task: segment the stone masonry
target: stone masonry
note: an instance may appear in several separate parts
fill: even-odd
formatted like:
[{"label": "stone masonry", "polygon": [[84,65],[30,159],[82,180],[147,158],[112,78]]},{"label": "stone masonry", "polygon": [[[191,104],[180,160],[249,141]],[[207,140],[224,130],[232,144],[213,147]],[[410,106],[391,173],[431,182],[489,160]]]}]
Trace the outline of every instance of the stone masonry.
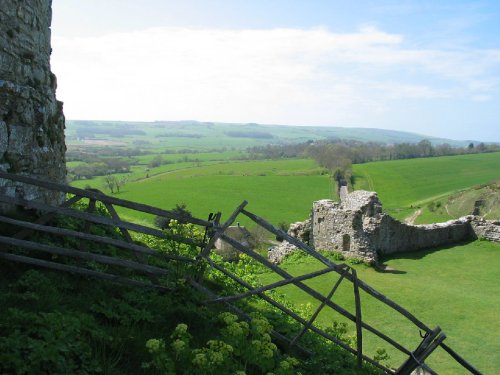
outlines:
[{"label": "stone masonry", "polygon": [[[382,206],[375,192],[355,191],[346,195],[341,203],[330,200],[314,201],[310,220],[308,238],[299,238],[308,243],[317,250],[337,251],[348,257],[360,258],[370,263],[377,263],[379,255],[383,255],[413,251],[457,243],[478,238],[482,238],[492,241],[500,242],[500,221],[489,221],[477,216],[468,216],[442,223],[423,225],[411,225],[403,223],[382,212]],[[297,249],[292,245],[285,242],[271,251],[269,255],[273,262],[279,262],[284,256]],[[297,222],[293,226],[298,227]],[[288,232],[293,235],[293,231]]]},{"label": "stone masonry", "polygon": [[[57,101],[55,96],[56,78],[50,69],[51,39],[51,0],[0,0],[0,171],[18,174],[24,174],[63,183],[66,175],[65,160],[64,119],[61,102]],[[59,194],[44,192],[38,189],[0,179],[0,193],[29,199],[40,199],[46,202],[57,202],[62,198]]]},{"label": "stone masonry", "polygon": [[[255,244],[251,234],[245,227],[239,225],[235,226],[231,226],[226,229],[225,234],[229,237],[239,242],[243,245],[249,247],[253,247]],[[215,252],[226,260],[229,261],[238,261],[241,252],[228,243],[218,238],[215,243]]]}]

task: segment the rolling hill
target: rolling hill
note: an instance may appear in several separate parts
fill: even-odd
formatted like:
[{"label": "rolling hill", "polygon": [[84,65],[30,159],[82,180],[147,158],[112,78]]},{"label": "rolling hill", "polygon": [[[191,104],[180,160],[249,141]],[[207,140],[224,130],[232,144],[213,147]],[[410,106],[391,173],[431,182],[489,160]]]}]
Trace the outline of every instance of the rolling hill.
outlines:
[{"label": "rolling hill", "polygon": [[96,144],[109,142],[113,145],[140,145],[141,147],[178,149],[187,148],[200,150],[204,149],[225,147],[239,149],[258,145],[296,143],[319,140],[336,139],[350,140],[366,142],[395,143],[416,143],[426,138],[434,144],[448,143],[452,146],[462,147],[472,142],[438,138],[407,132],[369,128],[326,127],[308,126],[266,125],[251,123],[247,124],[188,121],[127,122],[111,121],[87,121],[67,120],[66,125],[66,141],[69,145]]}]

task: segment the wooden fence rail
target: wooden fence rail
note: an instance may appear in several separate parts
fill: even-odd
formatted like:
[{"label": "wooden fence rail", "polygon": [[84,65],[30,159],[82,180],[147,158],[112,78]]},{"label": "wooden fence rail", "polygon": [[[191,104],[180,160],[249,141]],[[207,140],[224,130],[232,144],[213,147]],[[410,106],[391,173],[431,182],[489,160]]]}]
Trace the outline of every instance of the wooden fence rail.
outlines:
[{"label": "wooden fence rail", "polygon": [[[432,329],[402,307],[358,278],[355,269],[345,264],[336,264],[309,246],[274,226],[262,218],[246,210],[247,202],[242,202],[224,223],[220,224],[221,214],[209,215],[209,221],[142,204],[108,196],[95,189],[81,189],[23,176],[0,172],[0,178],[16,183],[30,184],[45,189],[73,195],[57,206],[10,196],[0,195],[0,203],[35,211],[43,214],[34,221],[0,216],[0,223],[19,229],[11,236],[0,235],[0,259],[89,276],[134,286],[156,288],[165,291],[171,290],[167,285],[163,285],[161,278],[170,273],[161,262],[206,263],[208,267],[221,273],[247,290],[231,296],[222,296],[203,283],[204,267],[196,277],[186,276],[186,280],[195,288],[207,296],[206,304],[220,303],[225,305],[244,319],[250,319],[249,315],[239,307],[238,302],[248,297],[256,296],[301,324],[301,328],[291,339],[273,330],[273,339],[288,350],[293,350],[302,355],[312,355],[299,345],[302,337],[310,331],[339,346],[356,356],[359,368],[364,361],[390,374],[408,375],[420,366],[432,375],[437,373],[424,363],[437,347],[443,348],[451,357],[472,374],[481,373],[443,342],[446,337],[439,327]],[[294,276],[247,246],[226,234],[227,230],[236,220],[239,215],[244,215],[258,225],[274,235],[282,238],[322,263],[326,267],[304,275]],[[411,350],[366,322],[363,318],[360,290],[403,316],[426,335],[415,350]],[[211,257],[216,240],[223,241],[281,277],[283,279],[267,285],[251,285]],[[123,220],[118,213],[115,206],[195,225],[202,228],[205,233],[204,241],[178,236],[167,235],[165,231]],[[363,330],[370,332],[408,357],[397,369],[389,368],[363,353]],[[318,301],[318,305],[312,315],[307,319],[274,299],[267,292],[286,285],[296,287]],[[338,313],[354,323],[356,330],[356,345],[352,347],[315,324],[319,315],[327,309]],[[199,248],[198,257],[194,258],[172,254],[134,242],[133,236],[130,231],[163,240],[175,241]],[[78,239],[81,243],[76,249],[65,246],[45,245],[29,240],[32,233],[43,233],[61,237]],[[336,272],[339,276],[326,296],[304,283],[304,281]],[[354,313],[337,304],[334,298],[341,283],[352,283]],[[78,220],[84,223],[82,231],[50,225],[54,218],[61,216]],[[98,254],[88,251],[86,242],[125,250],[123,254]],[[112,238],[90,233],[95,223],[118,230],[121,238]],[[76,259],[82,262],[71,265],[40,258],[41,253]],[[112,270],[116,268],[135,272],[147,278],[131,278]],[[93,262],[111,267],[104,272],[89,268],[87,262]],[[87,211],[82,211],[71,207],[83,199],[88,199]],[[109,216],[101,216],[96,209],[99,201],[105,208]],[[26,249],[29,254],[17,254],[15,249]],[[148,264],[154,259],[158,259],[153,264]]]},{"label": "wooden fence rail", "polygon": [[188,220],[190,223],[204,227],[209,227],[213,226],[213,223],[209,221],[192,217],[188,218],[176,212],[162,209],[152,206],[135,202],[133,202],[109,196],[94,189],[81,189],[40,179],[36,179],[31,177],[0,172],[0,179],[4,179],[8,180],[32,185],[48,189],[49,190],[70,194],[84,198],[88,198],[121,207],[154,215],[182,221]]}]

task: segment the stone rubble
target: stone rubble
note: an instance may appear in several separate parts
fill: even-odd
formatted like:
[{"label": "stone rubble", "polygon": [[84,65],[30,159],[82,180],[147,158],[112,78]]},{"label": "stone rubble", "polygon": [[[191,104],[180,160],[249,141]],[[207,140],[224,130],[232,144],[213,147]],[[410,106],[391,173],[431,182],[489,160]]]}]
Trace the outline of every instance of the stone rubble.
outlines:
[{"label": "stone rubble", "polygon": [[[289,228],[287,232],[290,236],[298,239],[307,244],[309,243],[310,236],[311,232],[311,220],[307,219],[306,221],[293,223],[289,226]],[[273,263],[278,264],[289,254],[299,249],[294,245],[284,240],[279,245],[275,246],[268,252],[268,256],[269,260]]]}]

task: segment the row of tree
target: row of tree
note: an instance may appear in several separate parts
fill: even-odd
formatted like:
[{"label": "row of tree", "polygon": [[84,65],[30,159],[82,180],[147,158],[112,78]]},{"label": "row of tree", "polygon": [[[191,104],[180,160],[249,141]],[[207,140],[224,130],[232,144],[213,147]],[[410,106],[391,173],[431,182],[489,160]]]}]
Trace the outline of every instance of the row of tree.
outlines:
[{"label": "row of tree", "polygon": [[321,164],[327,164],[322,161],[328,158],[328,154],[333,154],[340,157],[349,159],[356,164],[377,161],[455,155],[474,153],[493,152],[500,151],[500,146],[493,144],[488,144],[480,143],[476,145],[470,143],[465,147],[453,147],[448,144],[433,145],[429,140],[423,140],[417,143],[408,143],[386,144],[381,143],[338,140],[333,140],[329,141],[308,141],[304,143],[296,144],[288,144],[257,146],[251,147],[247,149],[249,159],[271,159],[301,157],[309,157],[318,158]]},{"label": "row of tree", "polygon": [[116,158],[101,158],[99,162],[86,163],[82,163],[74,167],[69,169],[69,173],[74,180],[89,179],[95,176],[101,176],[113,174],[118,173],[126,173],[130,172],[131,165],[130,161],[124,159]]},{"label": "row of tree", "polygon": [[465,147],[453,147],[448,144],[434,145],[428,140],[423,140],[417,143],[384,144],[371,142],[333,140],[331,141],[310,141],[298,144],[256,146],[247,149],[250,158],[259,159],[271,159],[301,157],[310,157],[316,160],[318,164],[327,169],[341,186],[352,181],[352,164],[356,164],[377,161],[416,158],[442,156],[500,151],[500,145],[479,143],[477,146],[472,143]]},{"label": "row of tree", "polygon": [[66,162],[77,161],[83,161],[89,163],[101,161],[102,158],[115,157],[126,157],[130,159],[135,156],[145,155],[151,152],[135,147],[134,148],[122,147],[114,147],[110,146],[100,147],[70,146],[66,153]]}]

